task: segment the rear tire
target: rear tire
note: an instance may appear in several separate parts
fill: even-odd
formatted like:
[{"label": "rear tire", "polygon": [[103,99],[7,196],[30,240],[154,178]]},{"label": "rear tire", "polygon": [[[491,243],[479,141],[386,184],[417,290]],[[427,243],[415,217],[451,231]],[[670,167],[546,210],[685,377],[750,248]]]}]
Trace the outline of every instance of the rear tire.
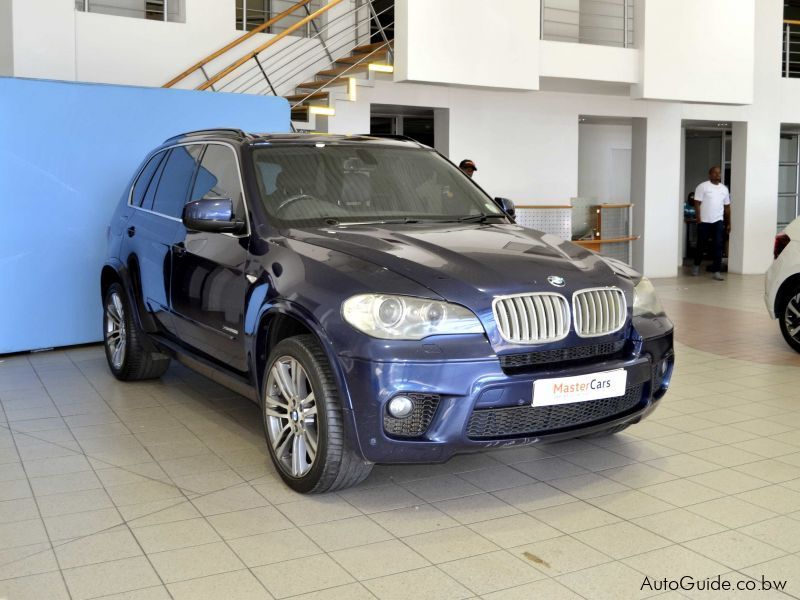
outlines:
[{"label": "rear tire", "polygon": [[323,493],[351,487],[361,482],[370,474],[373,465],[364,459],[350,446],[344,433],[341,401],[330,364],[317,339],[312,335],[301,335],[282,340],[274,347],[267,362],[262,393],[262,415],[268,449],[273,462],[281,477],[288,486],[300,493]]},{"label": "rear tire", "polygon": [[797,352],[800,352],[800,284],[796,283],[788,289],[781,293],[776,312],[780,325],[780,330],[785,340],[790,347]]},{"label": "rear tire", "polygon": [[162,354],[148,351],[142,344],[143,333],[136,326],[126,292],[120,283],[111,283],[105,294],[103,326],[105,352],[110,370],[117,379],[124,381],[151,379],[161,377],[169,367],[170,358]]}]

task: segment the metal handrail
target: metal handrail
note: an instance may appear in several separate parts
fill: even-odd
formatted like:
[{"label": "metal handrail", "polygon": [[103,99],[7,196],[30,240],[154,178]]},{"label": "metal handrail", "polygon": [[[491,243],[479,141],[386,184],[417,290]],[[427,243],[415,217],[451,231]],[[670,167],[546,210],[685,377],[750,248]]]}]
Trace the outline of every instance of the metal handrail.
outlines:
[{"label": "metal handrail", "polygon": [[[286,53],[294,47],[297,40],[279,50],[276,54],[272,55],[270,65],[273,78],[286,67],[293,65],[295,69],[286,74],[282,74],[280,79],[270,85],[279,89],[285,84],[302,72],[321,60],[319,47],[312,46],[299,54],[291,54],[284,62],[281,54]],[[266,75],[258,69],[252,67],[232,78],[223,86],[226,91],[237,93],[248,93],[260,80],[259,74]],[[336,39],[338,36],[350,34],[352,30],[372,21],[372,15],[355,22],[353,28],[334,33],[328,40]],[[346,51],[340,56],[344,56],[353,48],[351,40],[346,40],[331,50],[332,54],[339,56],[340,49]],[[353,12],[357,12],[360,8],[342,14],[328,22],[319,33],[321,34],[334,25],[340,19],[350,16]],[[378,14],[382,15],[390,9],[385,9]],[[239,81],[235,88],[231,89],[231,86]],[[251,76],[242,82],[248,75]],[[316,52],[308,57],[311,52]],[[335,63],[336,59],[330,62]],[[302,58],[303,62],[299,62]]]},{"label": "metal handrail", "polygon": [[297,3],[280,13],[263,24],[244,34],[230,43],[209,55],[162,86],[168,88],[170,88],[190,75],[204,67],[205,65],[214,60],[258,33],[259,33],[276,24],[313,0],[299,0]]},{"label": "metal handrail", "polygon": [[800,26],[800,21],[784,19],[783,23],[784,25],[783,38],[782,76],[788,78],[793,78],[800,77],[800,61],[797,57],[800,53],[800,51],[794,49],[800,42],[800,29],[797,28]]},{"label": "metal handrail", "polygon": [[[582,1],[580,9],[571,9],[558,6],[549,6],[548,0],[540,0],[540,39],[547,39],[599,44],[620,46],[627,48],[633,45],[633,29],[634,19],[632,15],[632,6],[630,0],[583,0],[591,5],[585,6]],[[586,24],[587,19],[603,20],[607,23],[618,23],[617,26],[610,25]],[[574,33],[559,33],[557,29],[560,25],[575,29]],[[608,39],[604,31],[618,33],[616,39]],[[582,36],[580,31],[597,32],[596,36]],[[614,7],[615,12],[611,14],[601,7]],[[576,17],[574,21],[564,20],[568,14]]]},{"label": "metal handrail", "polygon": [[[320,61],[321,57],[318,47],[312,46],[299,54],[291,54],[284,62],[281,53],[288,53],[298,41],[282,48],[275,54],[271,56],[270,70],[273,78],[286,67],[293,65],[295,69],[286,74],[282,74],[280,79],[272,85],[278,89],[302,72]],[[239,74],[225,84],[225,91],[245,93],[252,89],[258,82],[260,69],[252,67]],[[354,23],[353,27],[335,33],[330,37],[329,42],[340,36],[346,36],[363,25],[372,21],[374,17],[371,15]],[[331,50],[335,56],[345,56],[352,48],[352,41],[348,39]],[[359,11],[360,7],[342,14],[327,23],[320,32],[321,34],[335,25],[338,20],[348,17],[353,13]],[[381,11],[378,16],[383,15],[392,8],[388,8]],[[231,89],[230,86],[238,82],[235,88]],[[343,55],[338,55],[340,50],[344,50]],[[316,53],[307,58],[312,51]],[[330,64],[336,63],[335,58]],[[370,55],[379,53],[374,51]]]},{"label": "metal handrail", "polygon": [[286,29],[244,56],[229,65],[195,89],[202,90],[207,89],[216,83],[242,65],[293,32],[325,13],[335,6],[341,3],[344,0],[330,0],[330,2],[313,13],[307,16]]}]

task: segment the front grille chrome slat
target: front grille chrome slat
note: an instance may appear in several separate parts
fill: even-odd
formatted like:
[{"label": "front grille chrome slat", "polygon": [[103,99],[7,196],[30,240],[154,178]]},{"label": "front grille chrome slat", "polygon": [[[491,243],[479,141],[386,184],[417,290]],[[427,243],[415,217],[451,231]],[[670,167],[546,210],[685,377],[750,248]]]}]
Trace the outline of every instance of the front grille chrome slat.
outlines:
[{"label": "front grille chrome slat", "polygon": [[493,304],[493,310],[497,327],[503,339],[510,342],[527,344],[551,342],[561,340],[568,335],[570,327],[569,303],[562,294],[542,293],[521,294],[496,298]]},{"label": "front grille chrome slat", "polygon": [[627,314],[627,307],[624,293],[619,288],[595,288],[576,292],[573,296],[573,312],[575,316],[575,330],[578,335],[585,338],[606,335],[621,330],[625,323]]}]

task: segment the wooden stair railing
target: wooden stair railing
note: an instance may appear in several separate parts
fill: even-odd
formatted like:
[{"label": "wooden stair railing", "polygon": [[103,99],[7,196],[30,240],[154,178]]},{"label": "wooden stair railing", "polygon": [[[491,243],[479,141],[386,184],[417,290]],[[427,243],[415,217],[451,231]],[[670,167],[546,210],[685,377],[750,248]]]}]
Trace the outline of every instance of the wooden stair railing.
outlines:
[{"label": "wooden stair railing", "polygon": [[344,0],[330,0],[327,4],[294,24],[281,32],[274,37],[239,59],[235,61],[200,85],[196,89],[204,91],[248,61],[256,57],[262,52],[293,32],[309,23],[342,2]]},{"label": "wooden stair railing", "polygon": [[162,86],[165,88],[170,88],[192,74],[201,69],[207,64],[239,45],[248,39],[276,24],[293,13],[297,10],[309,4],[312,0],[301,0],[290,7],[264,23],[246,33],[198,62]]}]

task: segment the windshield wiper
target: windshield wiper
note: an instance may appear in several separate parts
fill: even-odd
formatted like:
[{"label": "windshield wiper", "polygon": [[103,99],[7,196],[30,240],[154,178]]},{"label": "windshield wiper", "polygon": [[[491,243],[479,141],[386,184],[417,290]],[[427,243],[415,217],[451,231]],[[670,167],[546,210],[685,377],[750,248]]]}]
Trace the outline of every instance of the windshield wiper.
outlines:
[{"label": "windshield wiper", "polygon": [[498,214],[482,214],[465,216],[458,219],[457,222],[471,222],[486,223],[488,219],[493,218],[504,218],[506,215]]}]

